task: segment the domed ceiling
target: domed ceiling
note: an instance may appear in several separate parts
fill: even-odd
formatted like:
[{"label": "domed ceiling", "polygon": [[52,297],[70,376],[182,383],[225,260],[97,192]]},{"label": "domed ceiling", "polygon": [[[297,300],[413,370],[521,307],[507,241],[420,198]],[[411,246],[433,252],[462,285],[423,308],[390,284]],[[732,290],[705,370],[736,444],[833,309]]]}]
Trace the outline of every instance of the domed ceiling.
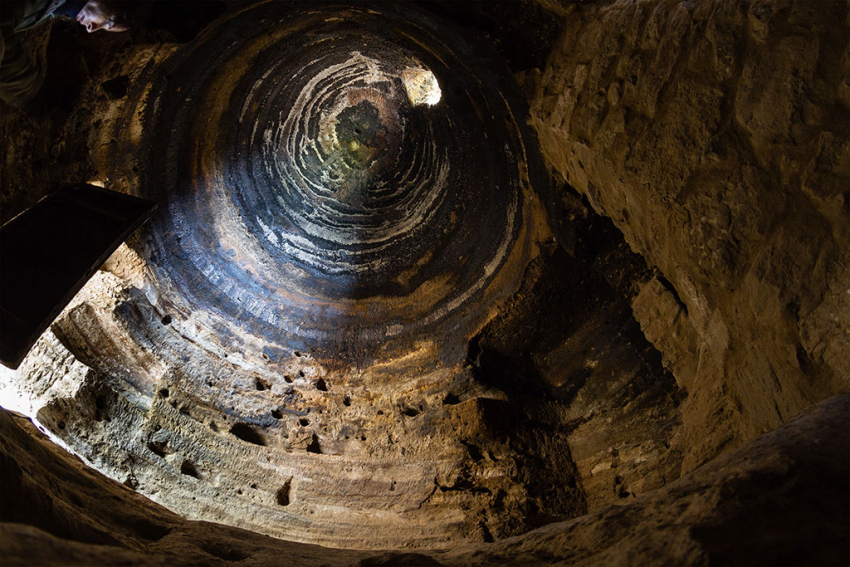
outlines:
[{"label": "domed ceiling", "polygon": [[[487,41],[415,4],[329,4],[269,2],[234,8],[186,45],[139,46],[107,68],[107,76],[122,72],[127,88],[86,121],[96,177],[109,187],[159,202],[157,215],[117,252],[40,341],[19,372],[38,419],[62,443],[102,472],[187,517],[230,524],[273,536],[336,547],[440,547],[511,536],[663,484],[678,472],[680,453],[669,447],[681,395],[632,316],[625,291],[645,268],[627,247],[574,196],[557,199],[527,122],[528,110],[509,66]],[[577,230],[593,235],[571,255],[568,235]],[[612,454],[612,437],[625,449]]]},{"label": "domed ceiling", "polygon": [[540,162],[522,119],[515,116],[519,98],[503,63],[483,45],[468,41],[449,25],[410,7],[388,4],[377,9],[326,6],[298,9],[274,3],[240,12],[162,65],[146,96],[140,146],[148,150],[140,157],[139,194],[160,199],[162,212],[149,229],[151,244],[144,254],[158,283],[162,302],[176,315],[204,324],[216,344],[229,346],[248,334],[257,348],[244,354],[249,360],[263,355],[278,365],[302,351],[319,360],[349,364],[404,356],[434,335],[440,337],[434,357],[455,363],[465,355],[463,347],[500,301],[515,290],[533,247],[533,177],[541,187]]},{"label": "domed ceiling", "polygon": [[[846,479],[846,436],[846,396],[783,428],[808,406],[847,389],[847,91],[846,85],[847,7],[840,3],[596,2],[226,2],[221,15],[187,42],[163,29],[90,36],[58,21],[38,33],[49,62],[43,107],[4,113],[3,216],[7,219],[63,184],[90,182],[159,202],[158,214],[119,249],[42,336],[16,373],[0,376],[1,404],[27,414],[56,441],[99,472],[195,523],[178,521],[122,487],[73,488],[110,485],[70,459],[54,459],[14,432],[0,450],[10,464],[11,524],[12,557],[34,552],[85,563],[79,541],[100,558],[114,544],[179,561],[261,561],[290,548],[324,560],[480,562],[732,562],[800,554],[798,564],[845,556],[846,484],[819,491],[811,479]],[[216,522],[256,532],[233,545],[239,533]],[[1,411],[4,432],[18,430]],[[344,552],[329,547],[395,551]]]},{"label": "domed ceiling", "polygon": [[[475,381],[467,361],[469,342],[516,291],[541,242],[552,238],[541,197],[550,184],[524,116],[528,113],[507,66],[489,46],[419,8],[404,4],[301,6],[273,2],[250,6],[218,21],[193,42],[145,68],[99,132],[110,139],[98,156],[99,175],[114,186],[159,202],[159,211],[123,252],[121,272],[135,287],[102,277],[89,286],[89,297],[55,328],[59,341],[111,386],[92,392],[93,423],[86,424],[57,402],[42,410],[39,418],[58,427],[61,438],[115,477],[188,516],[221,521],[278,536],[348,547],[389,547],[404,539],[414,546],[440,546],[457,537],[479,540],[524,529],[529,472],[519,459],[529,448],[512,448],[490,438],[490,425],[516,420],[503,395]],[[583,505],[574,481],[554,491],[550,513],[570,516]],[[108,439],[105,452],[90,450],[92,427]],[[555,469],[574,471],[566,452]]]}]

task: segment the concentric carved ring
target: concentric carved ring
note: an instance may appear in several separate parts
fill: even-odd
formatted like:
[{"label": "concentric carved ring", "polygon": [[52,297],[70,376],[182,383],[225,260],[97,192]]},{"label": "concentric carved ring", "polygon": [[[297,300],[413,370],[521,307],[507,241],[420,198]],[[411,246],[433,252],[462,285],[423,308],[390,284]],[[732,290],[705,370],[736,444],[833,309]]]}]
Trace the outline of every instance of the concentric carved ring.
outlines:
[{"label": "concentric carved ring", "polygon": [[162,196],[161,214],[150,227],[147,259],[165,301],[178,311],[204,314],[222,343],[246,332],[283,351],[302,349],[321,357],[347,360],[402,355],[424,337],[464,341],[489,317],[495,304],[514,291],[531,253],[531,187],[525,127],[515,113],[515,97],[495,58],[425,15],[404,6],[331,6],[298,10],[272,2],[239,12],[167,61],[148,95],[142,131],[152,149],[141,177],[142,194]]}]

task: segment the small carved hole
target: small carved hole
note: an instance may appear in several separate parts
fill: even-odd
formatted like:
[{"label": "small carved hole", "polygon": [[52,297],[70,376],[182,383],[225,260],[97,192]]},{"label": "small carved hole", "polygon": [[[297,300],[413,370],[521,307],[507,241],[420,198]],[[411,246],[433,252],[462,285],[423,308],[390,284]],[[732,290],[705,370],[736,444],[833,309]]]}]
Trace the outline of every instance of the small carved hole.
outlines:
[{"label": "small carved hole", "polygon": [[199,473],[196,468],[192,462],[188,460],[184,460],[181,466],[181,472],[182,474],[196,478],[200,478]]},{"label": "small carved hole", "polygon": [[249,443],[261,446],[265,446],[266,442],[263,436],[252,427],[250,425],[243,423],[236,423],[231,428],[229,432],[238,438]]},{"label": "small carved hole", "polygon": [[313,434],[311,442],[306,446],[306,451],[310,453],[321,454],[322,452],[319,440],[316,434]]},{"label": "small carved hole", "polygon": [[290,503],[290,495],[291,483],[292,479],[290,477],[278,490],[276,494],[276,500],[279,505],[284,506],[288,506]]},{"label": "small carved hole", "polygon": [[146,447],[152,452],[163,459],[166,455],[166,442],[149,442]]}]

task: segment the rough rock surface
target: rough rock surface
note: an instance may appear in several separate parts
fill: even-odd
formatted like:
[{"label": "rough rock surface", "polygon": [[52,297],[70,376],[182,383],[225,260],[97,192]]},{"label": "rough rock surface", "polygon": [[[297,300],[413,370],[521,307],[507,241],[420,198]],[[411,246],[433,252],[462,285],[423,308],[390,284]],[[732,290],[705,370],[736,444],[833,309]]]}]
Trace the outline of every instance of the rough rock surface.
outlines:
[{"label": "rough rock surface", "polygon": [[850,388],[850,206],[850,40],[847,2],[624,1],[574,5],[566,16],[564,32],[537,82],[531,116],[548,162],[603,215],[611,218],[633,248],[661,273],[634,299],[634,314],[689,397],[683,406],[684,434],[680,440],[685,471],[783,422],[817,400]]},{"label": "rough rock surface", "polygon": [[625,506],[606,509],[566,523],[553,524],[520,537],[504,540],[486,548],[451,556],[462,563],[511,563],[531,556],[542,563],[586,565],[707,565],[754,564],[768,565],[847,564],[850,556],[850,397],[841,394],[809,410],[794,421],[723,456],[676,481]]},{"label": "rough rock surface", "polygon": [[257,565],[280,562],[281,556],[303,565],[357,564],[362,565],[483,565],[524,563],[532,558],[536,564],[614,565],[805,564],[847,564],[850,558],[850,397],[839,396],[820,404],[776,431],[766,434],[663,488],[623,506],[614,506],[572,521],[552,524],[520,536],[489,544],[469,545],[446,552],[419,553],[346,551],[277,540],[227,526],[185,520],[93,471],[40,434],[28,420],[0,410],[0,455],[5,472],[2,486],[0,552],[4,565],[174,564]]},{"label": "rough rock surface", "polygon": [[596,262],[575,260],[556,249],[540,257],[518,296],[475,340],[468,364],[442,369],[425,369],[406,378],[380,367],[352,376],[318,374],[308,355],[283,375],[240,362],[237,353],[223,359],[184,339],[173,320],[167,324],[139,288],[132,286],[135,257],[125,246],[107,264],[115,273],[99,272],[40,340],[18,371],[15,395],[27,401],[24,410],[97,469],[190,518],[219,521],[282,537],[354,547],[387,547],[404,533],[405,545],[444,547],[461,537],[479,541],[510,536],[542,524],[631,499],[677,478],[682,456],[670,447],[678,426],[681,395],[671,375],[662,370],[658,353],[644,340],[624,298],[592,271]]},{"label": "rough rock surface", "polygon": [[[475,112],[503,104],[491,91],[465,107],[466,89],[497,81],[515,94],[504,64],[483,65],[458,57],[482,78],[451,85],[442,56],[422,55],[432,65],[459,124],[486,123],[494,132],[419,120],[398,99],[392,62],[357,62],[357,80],[381,79],[352,98],[322,107],[352,120],[325,120],[285,130],[287,104],[264,73],[281,58],[261,58],[265,48],[286,54],[285,27],[271,26],[251,6],[231,3],[226,18],[242,21],[219,49],[209,49],[217,31],[184,46],[148,32],[90,37],[66,22],[33,33],[51,68],[40,106],[3,114],[2,220],[9,218],[60,185],[93,180],[132,194],[171,189],[168,217],[123,245],[42,338],[16,376],[3,375],[3,390],[52,437],[113,481],[97,475],[42,439],[35,443],[3,417],[3,559],[18,563],[275,563],[282,554],[304,563],[555,563],[610,564],[847,563],[847,399],[832,400],[802,419],[731,452],[819,401],[850,388],[850,232],[848,4],[839,2],[597,2],[564,5],[546,2],[421,3],[417,9],[448,18],[501,53],[531,106],[531,121],[555,178],[553,191],[522,169],[535,161],[517,99],[508,113]],[[321,265],[300,266],[325,307],[302,318],[288,313],[286,333],[258,327],[280,278],[265,279],[285,254],[251,255],[276,237],[311,246],[290,225],[332,201],[357,207],[364,170],[393,175],[398,110],[416,135],[464,133],[445,163],[471,166],[440,194],[493,182],[477,159],[450,160],[476,144],[493,149],[511,187],[498,199],[482,200],[486,187],[463,207],[451,202],[431,229],[393,256],[389,271],[372,273],[328,248],[310,260],[348,267],[356,275],[326,278]],[[343,183],[311,205],[235,221],[274,199],[276,142],[298,138],[345,156],[333,176],[315,175],[307,152],[288,166],[305,185]],[[392,297],[427,315],[424,296],[445,307],[438,334],[380,303]],[[411,331],[385,351],[364,339],[391,329],[390,320]],[[487,259],[442,254],[480,241],[489,258],[509,258],[493,272]],[[352,227],[347,208],[341,216],[312,216],[336,239]],[[236,281],[251,288],[246,305],[217,290]],[[226,117],[238,114],[270,134],[258,138]],[[521,196],[521,214],[502,214],[509,195]],[[344,36],[349,23],[309,16]],[[337,334],[326,309],[342,312],[346,332]],[[398,551],[337,551],[296,542]],[[473,271],[484,273],[482,298],[463,295],[477,284]],[[190,192],[219,188],[214,207]],[[348,243],[353,256],[374,260],[355,240]],[[385,220],[403,209],[370,208]],[[314,81],[315,102],[325,104],[325,89]],[[501,256],[497,233],[516,252]],[[311,346],[316,331],[333,339]],[[118,505],[102,510],[101,492]],[[247,37],[264,49],[240,49]],[[191,73],[169,74],[189,60]],[[321,35],[298,39],[326,46]],[[317,299],[303,292],[300,307]]]},{"label": "rough rock surface", "polygon": [[[458,38],[458,53],[432,52],[383,32],[434,69],[445,93],[435,108],[409,108],[394,64],[400,47],[372,46],[386,61],[350,58],[348,48],[334,48],[334,73],[320,81],[291,82],[294,93],[278,94],[275,78],[290,55],[320,75],[311,52],[329,53],[325,35],[344,37],[356,18],[373,34],[375,14],[359,11],[340,29],[310,8],[300,16],[271,5],[236,11],[190,45],[153,48],[144,43],[113,46],[110,64],[77,94],[82,110],[51,112],[51,122],[80,121],[88,137],[53,132],[73,151],[90,156],[87,169],[117,190],[163,198],[160,216],[113,256],[40,341],[6,389],[25,401],[23,409],[93,467],[187,517],[222,522],[279,537],[345,547],[436,547],[501,538],[632,498],[678,477],[682,453],[672,448],[683,395],[630,314],[628,298],[640,260],[620,254],[623,239],[577,201],[558,238],[575,257],[554,246],[544,207],[549,187],[534,147],[521,145],[528,133],[503,102],[514,90],[510,73],[495,64],[474,66],[478,52]],[[376,239],[386,257],[377,256],[372,244],[335,259],[298,231],[324,227],[326,238],[346,240],[354,227],[375,238],[393,223],[407,192],[433,200],[432,220],[413,223],[405,245]],[[311,153],[279,165],[280,144],[314,143],[309,113],[291,113],[287,98],[297,95],[315,112],[323,136],[375,152],[346,154],[334,175],[308,168]],[[385,205],[370,203],[363,180],[392,181],[400,168],[396,150],[416,164],[433,157],[431,168],[419,165],[400,178],[409,185]],[[427,44],[428,19],[401,21],[395,12],[384,15]],[[300,36],[301,25],[322,30],[298,50],[286,38]],[[494,148],[502,165],[479,163],[490,151],[464,156],[469,147]],[[32,174],[25,161],[10,169],[10,176],[24,184]],[[194,133],[206,129],[222,139],[200,147]],[[30,130],[26,112],[8,117],[7,125]],[[268,172],[280,167],[292,174],[284,185]],[[292,243],[322,252],[302,259]],[[276,210],[275,196],[292,200],[298,201]],[[501,199],[483,198],[495,183]],[[56,184],[69,179],[59,170],[51,172]],[[47,48],[64,40],[59,27]],[[339,110],[335,126],[323,117]],[[421,319],[439,315],[431,328]],[[247,175],[253,163],[263,174]],[[264,319],[279,314],[277,327]],[[314,219],[312,210],[331,207]]]}]

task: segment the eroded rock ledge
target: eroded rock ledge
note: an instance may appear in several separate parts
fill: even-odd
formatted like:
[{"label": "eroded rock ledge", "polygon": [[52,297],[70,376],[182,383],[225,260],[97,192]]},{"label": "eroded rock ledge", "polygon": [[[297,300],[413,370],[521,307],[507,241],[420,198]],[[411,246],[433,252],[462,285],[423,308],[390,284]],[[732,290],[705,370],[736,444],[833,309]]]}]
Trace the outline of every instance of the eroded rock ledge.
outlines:
[{"label": "eroded rock ledge", "polygon": [[185,520],[95,472],[42,436],[28,420],[0,411],[0,452],[4,473],[0,510],[3,522],[0,543],[4,565],[173,564],[256,565],[277,563],[281,557],[305,565],[334,564],[482,565],[522,563],[532,556],[537,564],[614,565],[654,564],[699,565],[740,563],[755,564],[846,564],[850,559],[850,439],[850,396],[838,396],[822,403],[776,431],[766,434],[659,490],[643,496],[626,505],[611,507],[569,522],[552,524],[524,535],[489,544],[462,546],[449,552],[416,553],[344,551],[271,539],[251,532],[210,523]]},{"label": "eroded rock ledge", "polygon": [[850,255],[850,39],[846,2],[769,1],[765,2],[702,1],[685,3],[664,0],[656,2],[603,2],[571,7],[563,21],[566,27],[542,72],[537,74],[531,106],[533,122],[548,162],[601,214],[613,220],[633,250],[661,273],[633,301],[636,317],[689,397],[684,405],[684,470],[689,470],[729,448],[772,429],[811,404],[835,392],[850,390]]}]

